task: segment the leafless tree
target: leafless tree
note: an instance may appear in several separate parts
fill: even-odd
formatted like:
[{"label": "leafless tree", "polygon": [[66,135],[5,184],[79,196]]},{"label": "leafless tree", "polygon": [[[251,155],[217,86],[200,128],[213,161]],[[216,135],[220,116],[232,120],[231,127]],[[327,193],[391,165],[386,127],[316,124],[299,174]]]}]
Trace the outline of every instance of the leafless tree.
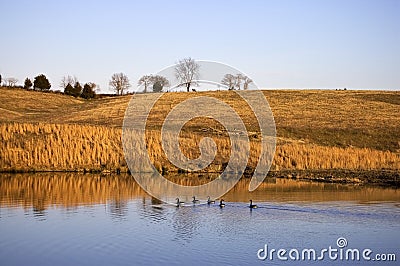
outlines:
[{"label": "leafless tree", "polygon": [[109,82],[109,86],[114,90],[115,90],[117,95],[122,95],[124,92],[126,90],[131,86],[128,78],[125,74],[121,73],[116,73],[114,74],[113,74],[110,81]]},{"label": "leafless tree", "polygon": [[7,82],[9,87],[14,87],[18,81],[18,79],[14,78],[10,77],[12,78],[7,78],[6,81]]},{"label": "leafless tree", "polygon": [[250,78],[246,76],[239,73],[239,74],[234,75],[232,74],[226,74],[222,80],[221,79],[221,84],[226,85],[229,89],[230,90],[234,90],[236,87],[239,91],[240,89],[243,81],[243,89],[246,90],[248,89],[249,84],[253,82]]},{"label": "leafless tree", "polygon": [[143,76],[139,79],[138,84],[139,86],[144,85],[144,89],[143,92],[146,93],[147,91],[148,86],[150,86],[153,81],[153,76],[151,75],[145,75]]},{"label": "leafless tree", "polygon": [[236,79],[235,86],[236,86],[238,90],[240,90],[241,84],[244,76],[242,74],[238,74],[236,75]]},{"label": "leafless tree", "polygon": [[244,75],[242,79],[243,81],[243,89],[246,90],[248,89],[249,84],[251,84],[253,82],[252,79],[248,78],[250,77],[245,76]]},{"label": "leafless tree", "polygon": [[190,90],[190,86],[193,85],[197,85],[197,84],[194,80],[200,79],[199,78],[199,73],[200,65],[195,62],[195,60],[189,57],[184,59],[180,60],[179,61],[175,67],[175,74],[176,78],[180,81],[180,86],[186,86],[187,92],[191,91]]},{"label": "leafless tree", "polygon": [[78,81],[77,77],[68,75],[69,76],[64,76],[61,81],[60,86],[61,88],[65,89],[69,83],[72,86],[74,86]]},{"label": "leafless tree", "polygon": [[226,74],[222,80],[221,79],[221,84],[225,85],[227,86],[229,90],[233,90],[235,86],[236,82],[236,77],[234,75],[230,74]]}]

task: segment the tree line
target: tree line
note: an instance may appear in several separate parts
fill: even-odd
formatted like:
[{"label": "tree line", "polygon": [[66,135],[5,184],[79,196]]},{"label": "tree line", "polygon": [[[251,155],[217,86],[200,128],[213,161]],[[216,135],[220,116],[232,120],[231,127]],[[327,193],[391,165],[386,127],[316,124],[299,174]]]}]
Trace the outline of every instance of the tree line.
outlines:
[{"label": "tree line", "polygon": [[[90,82],[86,83],[82,86],[79,82],[76,77],[67,76],[63,77],[61,82],[60,87],[64,89],[64,94],[69,95],[76,97],[80,97],[86,99],[95,98],[96,94],[95,90],[97,86],[95,83]],[[8,78],[3,80],[2,76],[0,74],[0,83],[5,87],[19,87],[28,90],[32,89],[35,90],[46,92],[50,91],[51,85],[48,79],[44,74],[40,74],[34,78],[33,84],[31,79],[27,77],[24,82],[24,86],[15,86],[18,80],[14,78]]]},{"label": "tree line", "polygon": [[233,90],[237,89],[240,90],[243,83],[243,89],[246,90],[248,89],[249,84],[253,82],[250,78],[244,75],[240,74],[232,75],[234,74],[226,74],[222,80],[221,79],[221,84],[222,84],[228,87],[229,90]]},{"label": "tree line", "polygon": [[[198,82],[200,75],[200,65],[193,59],[189,57],[178,61],[174,69],[175,73],[175,77],[179,82],[176,87],[185,87],[188,93],[190,90],[196,91],[192,86],[199,86]],[[63,77],[59,86],[63,89],[64,94],[87,99],[94,98],[96,95],[96,89],[99,86],[92,82],[88,82],[83,85],[79,82],[77,78],[68,75]],[[148,74],[149,75],[143,75],[138,81],[138,86],[144,86],[143,92],[146,93],[150,91],[150,89],[154,92],[161,92],[166,87],[170,87],[170,82],[165,76]],[[229,73],[224,75],[224,76],[220,83],[225,86],[230,90],[238,90],[242,89],[247,90],[249,86],[253,81],[245,75],[239,74],[231,74]],[[124,73],[114,73],[109,81],[110,88],[118,95],[124,95],[131,86],[129,79]],[[29,78],[25,79],[23,88],[28,89],[32,89],[43,91],[49,91],[51,87],[50,82],[44,74],[40,74],[34,78],[33,84]],[[0,82],[3,86],[14,87],[18,81],[17,79],[13,78],[2,79],[0,74]]]},{"label": "tree line", "polygon": [[5,87],[18,87],[26,89],[31,89],[32,87],[37,90],[46,91],[50,90],[51,86],[50,82],[44,74],[39,75],[34,78],[34,82],[32,83],[31,79],[27,78],[26,78],[24,82],[24,86],[15,86],[18,81],[18,79],[14,78],[7,78],[3,79],[2,75],[0,73],[0,84]]},{"label": "tree line", "polygon": [[[188,93],[190,90],[197,91],[191,86],[199,86],[198,81],[200,77],[200,65],[193,59],[189,57],[178,61],[174,69],[175,78],[177,79],[179,83],[176,87],[185,87]],[[248,77],[242,74],[229,74],[229,73],[225,75],[221,81],[221,84],[225,86],[230,90],[238,90],[242,89],[247,90],[249,86],[253,81]],[[170,87],[170,82],[166,78],[162,76],[144,75],[139,79],[138,86],[144,85],[144,93],[148,92],[148,89],[152,84],[153,92],[161,92],[164,87]]]},{"label": "tree line", "polygon": [[68,76],[64,76],[61,81],[60,86],[60,87],[64,88],[64,94],[87,99],[94,98],[96,95],[95,90],[97,86],[95,83],[90,82],[84,83],[83,87],[76,77]]}]

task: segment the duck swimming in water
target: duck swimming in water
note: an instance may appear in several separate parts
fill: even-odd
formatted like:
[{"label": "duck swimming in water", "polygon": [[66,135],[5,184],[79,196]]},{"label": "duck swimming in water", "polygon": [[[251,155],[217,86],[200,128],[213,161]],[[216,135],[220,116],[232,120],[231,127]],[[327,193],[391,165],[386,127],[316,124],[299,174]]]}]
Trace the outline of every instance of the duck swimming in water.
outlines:
[{"label": "duck swimming in water", "polygon": [[179,207],[183,205],[185,203],[179,200],[181,199],[178,198],[176,198],[176,207]]},{"label": "duck swimming in water", "polygon": [[215,203],[215,200],[211,200],[209,195],[208,198],[207,202],[208,204],[212,204]]},{"label": "duck swimming in water", "polygon": [[251,200],[250,199],[250,203],[249,208],[254,209],[254,208],[258,208],[258,206],[252,203],[254,202]]},{"label": "duck swimming in water", "polygon": [[192,201],[195,205],[195,203],[199,203],[199,200],[196,199],[194,195],[192,198],[193,200]]},{"label": "duck swimming in water", "polygon": [[219,205],[220,209],[221,208],[225,207],[225,203],[222,202],[225,200],[221,199]]}]

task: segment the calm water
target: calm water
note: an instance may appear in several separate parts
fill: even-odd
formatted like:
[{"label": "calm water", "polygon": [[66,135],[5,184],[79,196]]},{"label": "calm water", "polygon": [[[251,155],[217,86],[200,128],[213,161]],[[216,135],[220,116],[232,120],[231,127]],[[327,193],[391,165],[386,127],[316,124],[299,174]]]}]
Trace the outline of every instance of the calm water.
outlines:
[{"label": "calm water", "polygon": [[[247,180],[241,181],[231,192],[224,196],[226,207],[222,209],[217,204],[189,206],[179,208],[159,202],[142,191],[132,177],[66,174],[37,174],[33,175],[0,175],[0,265],[271,265],[336,264],[399,265],[400,257],[400,190],[371,188],[304,182],[283,179],[269,180],[253,193],[247,192]],[[371,257],[378,253],[395,253],[397,262],[386,262],[330,260],[327,254],[323,261],[282,261],[277,258],[258,260],[257,252],[267,244],[269,249],[314,249],[318,252],[330,246],[338,248],[336,241],[340,236],[347,239],[347,248],[363,250],[369,247],[373,252]],[[253,199],[259,208],[252,210],[248,208],[248,199]]]}]

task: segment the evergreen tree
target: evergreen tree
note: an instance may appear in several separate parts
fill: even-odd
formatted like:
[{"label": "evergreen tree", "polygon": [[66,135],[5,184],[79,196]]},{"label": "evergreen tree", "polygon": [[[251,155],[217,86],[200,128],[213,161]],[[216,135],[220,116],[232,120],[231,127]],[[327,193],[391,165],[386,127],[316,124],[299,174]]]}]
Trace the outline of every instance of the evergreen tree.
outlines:
[{"label": "evergreen tree", "polygon": [[51,86],[50,82],[44,74],[39,74],[41,75],[36,76],[34,80],[34,89],[38,89],[42,91],[46,91],[50,90]]},{"label": "evergreen tree", "polygon": [[68,95],[73,95],[73,93],[74,89],[70,83],[68,83],[65,88],[64,91],[65,94]]},{"label": "evergreen tree", "polygon": [[97,86],[93,83],[86,83],[83,88],[81,95],[82,98],[88,99],[93,98],[95,97],[95,93],[94,88]]},{"label": "evergreen tree", "polygon": [[160,92],[162,91],[164,87],[169,87],[170,85],[169,81],[164,76],[156,75],[157,76],[152,76],[153,88],[153,92]]},{"label": "evergreen tree", "polygon": [[156,81],[153,85],[153,92],[161,92],[163,88],[163,87],[160,81]]},{"label": "evergreen tree", "polygon": [[24,84],[24,89],[30,89],[32,86],[33,85],[30,79],[28,78],[26,78]]},{"label": "evergreen tree", "polygon": [[75,97],[79,97],[81,95],[82,91],[82,87],[79,82],[76,82],[73,90],[73,96]]}]

